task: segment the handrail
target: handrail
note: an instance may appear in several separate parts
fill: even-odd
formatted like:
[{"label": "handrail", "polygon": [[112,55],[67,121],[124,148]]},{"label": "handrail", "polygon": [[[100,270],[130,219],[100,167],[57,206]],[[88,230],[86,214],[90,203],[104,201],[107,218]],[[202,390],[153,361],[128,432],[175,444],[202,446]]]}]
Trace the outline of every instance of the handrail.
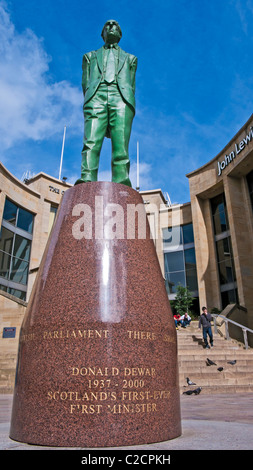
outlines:
[{"label": "handrail", "polygon": [[221,324],[222,325],[225,321],[225,329],[226,339],[228,340],[230,339],[229,332],[228,323],[230,323],[241,328],[243,332],[244,341],[245,349],[247,349],[249,348],[248,343],[247,332],[252,333],[253,335],[253,330],[238,323],[232,320],[231,320],[224,316],[220,314],[212,314],[212,315],[214,322],[214,332],[217,333],[217,318],[222,318],[223,320]]}]

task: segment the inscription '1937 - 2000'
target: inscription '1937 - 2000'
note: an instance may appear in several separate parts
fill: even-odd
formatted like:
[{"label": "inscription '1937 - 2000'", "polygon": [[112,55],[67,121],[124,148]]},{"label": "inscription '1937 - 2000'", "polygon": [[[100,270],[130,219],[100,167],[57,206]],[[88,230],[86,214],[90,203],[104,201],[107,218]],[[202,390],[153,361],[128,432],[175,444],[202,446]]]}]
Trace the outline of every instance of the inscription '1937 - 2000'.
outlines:
[{"label": "inscription '1937 - 2000'", "polygon": [[86,378],[85,384],[84,382],[79,391],[69,390],[50,390],[47,394],[47,398],[49,402],[68,402],[70,414],[92,414],[109,413],[116,414],[139,413],[146,413],[157,412],[159,401],[170,399],[170,390],[153,390],[151,386],[149,390],[145,389],[147,379],[152,381],[156,376],[156,370],[152,367],[125,367],[121,370],[117,367],[103,367],[72,367],[71,372],[74,377]]}]

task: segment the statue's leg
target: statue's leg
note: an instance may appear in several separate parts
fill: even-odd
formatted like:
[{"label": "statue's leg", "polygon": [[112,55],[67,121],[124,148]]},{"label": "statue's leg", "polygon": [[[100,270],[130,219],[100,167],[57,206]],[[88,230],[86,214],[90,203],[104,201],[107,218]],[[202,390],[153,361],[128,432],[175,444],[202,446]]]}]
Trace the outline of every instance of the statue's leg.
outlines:
[{"label": "statue's leg", "polygon": [[108,124],[107,96],[105,90],[101,87],[96,94],[88,103],[84,105],[84,137],[82,153],[81,172],[81,178],[77,180],[75,184],[86,182],[97,181],[97,177],[99,164],[99,159],[102,146]]},{"label": "statue's leg", "polygon": [[112,181],[115,182],[124,184],[131,187],[131,182],[129,178],[130,162],[128,149],[134,112],[132,108],[125,102],[124,102],[115,84],[114,87],[110,87],[111,91],[109,93],[108,103],[109,117],[109,122],[112,145]]}]

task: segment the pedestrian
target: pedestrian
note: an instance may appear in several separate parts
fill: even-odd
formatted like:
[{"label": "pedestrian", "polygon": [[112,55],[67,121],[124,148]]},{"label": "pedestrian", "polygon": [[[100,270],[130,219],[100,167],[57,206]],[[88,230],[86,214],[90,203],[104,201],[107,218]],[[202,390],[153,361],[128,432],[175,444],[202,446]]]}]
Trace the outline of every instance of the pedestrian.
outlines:
[{"label": "pedestrian", "polygon": [[180,320],[181,320],[184,327],[186,327],[186,326],[190,325],[191,319],[190,315],[188,315],[187,311],[185,314],[181,316]]},{"label": "pedestrian", "polygon": [[208,349],[211,347],[208,344],[208,341],[207,336],[209,336],[210,345],[213,347],[213,337],[211,324],[212,318],[211,314],[207,312],[207,308],[206,307],[202,307],[202,313],[199,320],[199,327],[200,329],[202,325],[204,344],[205,342],[205,348]]}]

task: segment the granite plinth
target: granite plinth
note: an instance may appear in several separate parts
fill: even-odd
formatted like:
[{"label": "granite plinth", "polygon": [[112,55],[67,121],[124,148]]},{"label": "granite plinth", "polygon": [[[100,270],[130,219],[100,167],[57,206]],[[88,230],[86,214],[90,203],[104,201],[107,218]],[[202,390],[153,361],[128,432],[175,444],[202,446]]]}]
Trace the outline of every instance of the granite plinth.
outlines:
[{"label": "granite plinth", "polygon": [[92,447],[119,446],[157,442],[178,437],[181,433],[181,426],[176,334],[174,322],[142,199],[139,193],[131,188],[115,183],[96,182],[77,185],[65,191],[40,267],[20,333],[18,360],[11,421],[10,437],[15,440],[39,445],[56,446]]}]

